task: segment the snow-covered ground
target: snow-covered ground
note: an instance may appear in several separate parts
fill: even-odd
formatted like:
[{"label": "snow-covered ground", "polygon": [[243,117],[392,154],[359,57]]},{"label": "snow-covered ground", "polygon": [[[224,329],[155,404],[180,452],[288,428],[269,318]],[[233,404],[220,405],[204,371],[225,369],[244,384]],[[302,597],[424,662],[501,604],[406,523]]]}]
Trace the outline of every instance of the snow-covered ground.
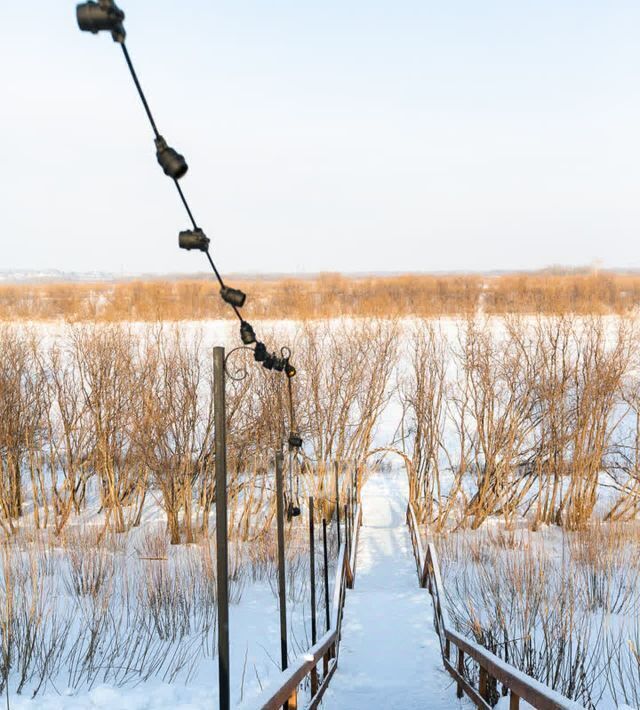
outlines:
[{"label": "snow-covered ground", "polygon": [[408,710],[429,708],[435,710],[472,706],[456,699],[456,689],[442,664],[438,639],[433,627],[431,598],[427,590],[419,588],[409,534],[405,521],[408,490],[406,475],[401,471],[373,474],[363,489],[362,498],[363,519],[360,533],[355,588],[347,592],[338,668],[323,701],[323,706],[331,710],[369,710],[373,708]]},{"label": "snow-covered ground", "polygon": [[[407,493],[405,469],[376,474],[364,488],[364,513],[355,590],[348,591],[339,668],[329,688],[324,705],[329,708],[408,708],[417,707],[440,708],[456,706],[455,689],[441,664],[437,639],[433,630],[430,595],[418,587],[404,515]],[[125,684],[121,689],[111,685],[67,690],[64,682],[56,682],[31,701],[28,688],[19,696],[10,688],[10,708],[47,710],[91,708],[122,708],[126,710],[144,710],[148,708],[198,710],[217,706],[217,658],[201,652],[190,668],[189,683],[182,677],[169,685],[154,677],[138,685]],[[277,600],[272,583],[247,579],[239,602],[231,608],[231,671],[232,705],[255,696],[278,676],[279,641]],[[235,346],[237,339],[237,324],[225,320],[179,324],[186,337],[202,338],[203,352],[212,345]],[[379,420],[373,446],[388,447],[395,437],[403,409],[396,395],[387,404]],[[308,620],[305,596],[289,608],[294,639],[291,644],[292,656],[305,648]],[[67,327],[63,324],[33,324],[33,328],[47,343],[62,337]],[[291,321],[255,324],[259,332],[274,330],[292,340],[298,325]],[[457,337],[461,321],[443,318],[439,326],[452,342]],[[544,530],[531,535],[561,552],[563,545],[544,536]],[[443,435],[453,456],[457,453],[454,433],[448,428]],[[403,352],[396,367],[399,374],[409,369],[407,353]],[[450,486],[449,470],[442,469],[443,490],[447,493]],[[415,323],[409,318],[400,325],[406,335]],[[172,554],[188,556],[188,549],[180,545]],[[144,332],[150,324],[132,324],[133,329]],[[497,319],[492,328],[501,325]]]}]

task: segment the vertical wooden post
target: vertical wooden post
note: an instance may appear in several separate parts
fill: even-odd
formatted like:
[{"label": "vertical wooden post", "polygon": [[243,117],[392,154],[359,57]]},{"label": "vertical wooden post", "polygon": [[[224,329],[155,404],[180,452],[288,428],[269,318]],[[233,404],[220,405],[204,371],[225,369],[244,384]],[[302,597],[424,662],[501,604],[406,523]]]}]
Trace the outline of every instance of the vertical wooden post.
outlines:
[{"label": "vertical wooden post", "polygon": [[345,513],[345,547],[346,545],[345,554],[345,559],[348,560],[350,544],[350,530],[348,510],[348,504],[345,503],[344,511]]},{"label": "vertical wooden post", "polygon": [[520,699],[518,695],[512,690],[510,692],[510,710],[519,710],[520,704]]},{"label": "vertical wooden post", "polygon": [[486,670],[483,666],[480,666],[479,671],[479,692],[482,698],[488,701],[489,697],[489,679],[488,674]]},{"label": "vertical wooden post", "polygon": [[328,631],[330,627],[329,589],[329,579],[328,560],[327,537],[327,522],[325,518],[323,518],[323,544],[324,566],[324,581],[325,601],[326,623],[326,631]]},{"label": "vertical wooden post", "polygon": [[315,645],[317,638],[316,603],[315,561],[315,544],[314,521],[314,500],[311,496],[308,503],[309,511],[309,544],[310,566],[310,586],[311,608],[311,631],[312,645]]},{"label": "vertical wooden post", "polygon": [[216,508],[216,552],[218,627],[219,704],[220,710],[230,710],[229,654],[229,616],[228,593],[228,550],[226,460],[226,415],[224,358],[224,347],[215,347],[213,352],[214,358],[214,401]]},{"label": "vertical wooden post", "polygon": [[[315,544],[314,521],[314,500],[311,496],[309,499],[309,527],[310,571],[311,613],[311,627],[312,645],[316,645],[317,637],[316,604],[315,560]],[[315,696],[318,690],[318,675],[317,666],[314,666],[311,671],[311,698]]]},{"label": "vertical wooden post", "polygon": [[334,461],[335,484],[336,512],[337,532],[338,550],[339,550],[341,542],[340,519],[340,499],[339,476],[338,463]]},{"label": "vertical wooden post", "polygon": [[447,638],[445,641],[445,658],[450,661],[450,640]]},{"label": "vertical wooden post", "polygon": [[359,469],[358,465],[354,462],[355,479],[354,490],[355,492],[356,504],[358,503],[360,499],[359,494]]},{"label": "vertical wooden post", "polygon": [[[457,668],[458,674],[462,677],[464,677],[464,653],[461,648],[457,648]],[[457,698],[463,698],[463,687],[461,682],[458,682],[457,689]]]},{"label": "vertical wooden post", "polygon": [[280,624],[281,654],[281,669],[286,670],[288,663],[287,635],[286,594],[285,559],[284,520],[283,479],[283,457],[282,452],[277,452],[275,461],[276,487],[277,536],[278,550],[278,576],[279,598]]},{"label": "vertical wooden post", "polygon": [[352,488],[348,494],[348,507],[349,511],[350,527],[351,535],[353,535],[354,521],[354,516],[353,493]]}]

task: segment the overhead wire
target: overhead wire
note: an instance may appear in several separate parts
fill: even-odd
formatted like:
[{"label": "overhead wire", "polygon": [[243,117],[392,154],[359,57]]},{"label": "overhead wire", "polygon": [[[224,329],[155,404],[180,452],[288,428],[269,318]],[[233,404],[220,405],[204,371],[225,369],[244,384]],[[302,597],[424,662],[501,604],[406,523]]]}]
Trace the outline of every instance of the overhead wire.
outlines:
[{"label": "overhead wire", "polygon": [[[120,44],[127,65],[141,101],[156,139],[161,137],[147,99],[127,48],[126,44],[123,40]],[[179,183],[178,179],[174,177],[172,180],[194,230],[200,229],[199,228],[187,199],[182,188]],[[218,269],[215,264],[208,248],[204,252],[217,279],[221,287],[225,287],[225,283]],[[231,304],[231,307],[240,321],[244,320],[237,307]]]},{"label": "overhead wire", "polygon": [[296,368],[290,363],[291,351],[287,348],[280,349],[281,357],[267,351],[264,343],[258,341],[251,325],[243,319],[239,309],[244,305],[246,296],[242,291],[228,287],[216,265],[209,250],[209,240],[198,225],[179,181],[189,169],[184,157],[168,145],[159,131],[152,112],[125,42],[124,12],[116,6],[114,0],[89,0],[77,5],[76,10],[77,21],[81,30],[95,33],[105,31],[110,33],[114,41],[120,44],[124,58],[152,129],[155,139],[157,159],[166,175],[171,177],[193,228],[193,232],[181,232],[179,241],[181,248],[203,251],[221,288],[221,297],[231,307],[241,324],[241,339],[246,346],[253,344],[254,360],[262,363],[264,368],[286,373],[288,387],[289,413],[291,431],[288,441],[290,452],[299,451],[303,443],[296,426],[292,386],[292,379],[296,374]]}]

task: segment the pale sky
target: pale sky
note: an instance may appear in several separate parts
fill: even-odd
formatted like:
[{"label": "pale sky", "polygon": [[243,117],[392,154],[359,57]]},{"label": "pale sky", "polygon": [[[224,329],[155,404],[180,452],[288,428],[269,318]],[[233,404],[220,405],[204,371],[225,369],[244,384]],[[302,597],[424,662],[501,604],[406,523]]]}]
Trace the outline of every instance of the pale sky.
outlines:
[{"label": "pale sky", "polygon": [[[636,0],[460,0],[436,1],[276,0],[122,0],[129,48],[162,134],[187,158],[190,168],[182,183],[223,272],[414,271],[521,269],[600,262],[609,267],[640,267],[640,2]],[[152,135],[118,45],[108,35],[81,33],[75,21],[75,3],[61,0],[3,1],[0,16],[0,109],[2,184],[0,204],[3,233],[0,269],[60,269],[66,271],[162,272],[204,270],[204,255],[177,249],[177,233],[189,225],[173,186],[156,162]]]}]

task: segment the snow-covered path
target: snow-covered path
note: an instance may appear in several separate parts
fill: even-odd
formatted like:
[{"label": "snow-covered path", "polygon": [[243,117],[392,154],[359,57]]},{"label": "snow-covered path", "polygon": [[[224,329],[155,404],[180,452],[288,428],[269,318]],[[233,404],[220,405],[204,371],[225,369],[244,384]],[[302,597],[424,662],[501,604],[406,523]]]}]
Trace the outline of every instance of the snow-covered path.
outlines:
[{"label": "snow-covered path", "polygon": [[329,709],[369,710],[375,708],[410,710],[414,708],[435,710],[469,706],[456,700],[455,686],[441,664],[438,640],[433,628],[431,600],[427,591],[419,588],[405,515],[408,494],[406,476],[403,472],[374,474],[363,488],[362,497],[363,518],[360,532],[355,589],[347,591],[338,669],[328,688],[322,707]]}]

